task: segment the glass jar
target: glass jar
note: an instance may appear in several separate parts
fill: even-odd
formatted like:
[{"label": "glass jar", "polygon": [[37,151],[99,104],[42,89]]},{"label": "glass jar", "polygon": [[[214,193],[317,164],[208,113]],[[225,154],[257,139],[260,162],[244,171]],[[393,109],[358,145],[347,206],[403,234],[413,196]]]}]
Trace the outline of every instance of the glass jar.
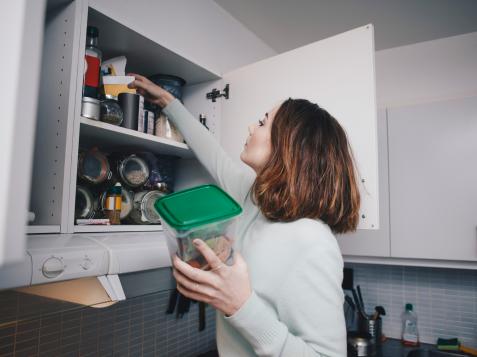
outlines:
[{"label": "glass jar", "polygon": [[[120,221],[127,219],[132,209],[133,193],[123,187],[122,188],[121,193],[121,198],[122,200],[121,205]],[[104,213],[105,208],[107,192],[107,190],[105,190],[101,195],[100,199],[101,207],[101,208]]]},{"label": "glass jar", "polygon": [[99,184],[105,181],[111,177],[111,172],[109,162],[106,156],[96,148],[94,148],[88,151],[84,151],[79,154],[78,161],[78,176],[83,180],[89,183],[94,184]]},{"label": "glass jar", "polygon": [[75,210],[75,219],[87,219],[94,218],[97,208],[97,204],[91,191],[87,188],[83,186],[79,185],[76,187]]},{"label": "glass jar", "polygon": [[157,212],[154,207],[155,201],[166,194],[159,191],[141,191],[134,194],[133,207],[131,212],[129,216],[129,220],[136,224],[160,224],[160,218]]},{"label": "glass jar", "polygon": [[121,125],[123,118],[123,112],[120,106],[116,100],[112,99],[106,99],[101,101],[100,110],[100,120],[107,123],[114,125]]},{"label": "glass jar", "polygon": [[143,159],[134,154],[126,157],[118,162],[118,173],[123,183],[130,187],[135,188],[142,186],[148,180],[149,176],[149,168],[147,162]]}]

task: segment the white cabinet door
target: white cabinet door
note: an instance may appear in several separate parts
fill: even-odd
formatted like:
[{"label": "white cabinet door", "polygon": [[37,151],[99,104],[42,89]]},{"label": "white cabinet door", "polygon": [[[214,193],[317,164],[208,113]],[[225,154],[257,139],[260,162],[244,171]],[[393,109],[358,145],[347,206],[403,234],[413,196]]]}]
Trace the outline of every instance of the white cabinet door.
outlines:
[{"label": "white cabinet door", "polygon": [[379,229],[375,230],[359,230],[355,232],[336,236],[337,237],[342,253],[346,256],[386,257],[390,257],[390,238],[389,215],[389,192],[388,169],[387,125],[387,114],[385,108],[378,111],[378,120],[377,125],[378,129],[379,189]]},{"label": "white cabinet door", "polygon": [[477,97],[467,98],[392,109],[388,110],[390,188],[391,238],[391,256],[396,257],[472,261],[477,261],[477,168],[476,164],[477,152]]},{"label": "white cabinet door", "polygon": [[2,128],[0,132],[0,252],[0,264],[22,260],[25,256],[26,227],[31,175],[32,155],[38,93],[38,85],[45,6],[45,1],[15,0],[17,1],[2,1],[0,5],[1,20],[0,25],[0,37],[2,46],[5,51],[0,58],[0,66],[2,73],[2,84],[0,88],[0,102],[2,110]]},{"label": "white cabinet door", "polygon": [[356,159],[359,172],[365,182],[361,187],[362,207],[359,228],[377,229],[379,225],[378,201],[377,142],[373,25],[368,25],[363,27],[266,59],[223,75],[224,82],[230,84],[230,100],[222,100],[221,142],[224,148],[234,159],[238,160],[246,138],[248,125],[262,118],[264,114],[277,104],[289,97],[304,98],[317,103],[331,113],[342,125],[347,133]]}]

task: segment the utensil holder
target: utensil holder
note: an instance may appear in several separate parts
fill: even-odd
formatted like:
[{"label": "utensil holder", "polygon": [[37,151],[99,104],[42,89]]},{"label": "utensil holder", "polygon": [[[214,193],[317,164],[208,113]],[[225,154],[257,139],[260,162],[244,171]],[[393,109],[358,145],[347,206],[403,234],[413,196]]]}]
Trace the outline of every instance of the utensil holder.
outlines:
[{"label": "utensil holder", "polygon": [[360,317],[359,329],[361,332],[365,332],[369,334],[375,345],[378,346],[381,344],[382,332],[382,320],[381,318],[375,319]]}]

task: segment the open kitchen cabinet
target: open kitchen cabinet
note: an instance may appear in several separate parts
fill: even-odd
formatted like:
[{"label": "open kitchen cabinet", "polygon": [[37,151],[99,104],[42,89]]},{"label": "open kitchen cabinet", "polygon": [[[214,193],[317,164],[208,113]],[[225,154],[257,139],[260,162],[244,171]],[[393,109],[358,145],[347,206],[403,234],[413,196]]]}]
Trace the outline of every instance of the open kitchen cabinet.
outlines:
[{"label": "open kitchen cabinet", "polygon": [[[173,74],[186,79],[183,102],[196,119],[200,113],[206,114],[212,137],[221,143],[227,153],[240,164],[238,158],[247,135],[247,126],[262,117],[264,113],[287,97],[303,97],[318,103],[338,119],[347,132],[358,167],[362,200],[360,228],[373,230],[379,228],[375,81],[374,66],[374,37],[372,24],[249,65],[224,74],[220,74],[170,50],[154,40],[140,33],[140,24],[126,26],[103,10],[96,9],[85,0],[59,1],[55,9],[48,12],[46,23],[41,82],[31,201],[31,208],[38,213],[33,226],[29,228],[32,233],[51,233],[60,236],[94,239],[106,237],[110,241],[120,236],[133,242],[140,231],[142,236],[160,237],[161,225],[76,226],[74,220],[78,152],[80,147],[94,145],[107,150],[128,146],[161,154],[175,155],[180,158],[177,167],[175,190],[211,181],[186,144],[176,142],[81,117],[81,102],[84,66],[84,53],[87,25],[96,25],[100,32],[99,46],[103,52],[103,59],[124,54],[128,59],[127,71],[150,75],[157,73]],[[214,89],[221,91],[229,85],[229,98],[220,97],[214,102],[205,97]],[[61,274],[50,281],[61,280]],[[216,47],[213,51],[228,50]]]},{"label": "open kitchen cabinet", "polygon": [[[46,131],[52,140],[58,135],[64,144],[63,150],[58,150],[62,156],[53,159],[53,163],[60,165],[63,172],[58,179],[58,183],[39,193],[41,199],[35,201],[48,202],[58,210],[58,215],[45,213],[39,222],[59,227],[62,233],[156,231],[162,228],[158,225],[80,226],[74,225],[74,220],[78,151],[82,147],[95,146],[100,149],[112,150],[126,146],[161,154],[173,155],[180,158],[175,189],[179,189],[209,180],[195,160],[192,151],[184,144],[81,117],[81,94],[84,65],[83,60],[87,25],[94,25],[100,29],[100,45],[104,59],[124,54],[128,60],[127,71],[138,73],[148,76],[157,73],[167,73],[179,76],[187,81],[183,103],[197,119],[200,112],[206,114],[211,132],[233,158],[237,160],[247,134],[247,125],[257,119],[285,97],[304,97],[317,102],[324,107],[342,123],[348,133],[362,178],[363,210],[359,227],[373,229],[378,227],[376,132],[373,29],[370,25],[243,67],[221,76],[175,53],[88,5],[87,1],[75,1],[67,5],[63,12],[71,13],[73,25],[69,25],[75,35],[67,46],[62,46],[63,37],[56,38],[58,48],[49,49],[46,55],[64,59],[61,50],[68,48],[69,66],[55,75],[62,76],[64,72],[69,74],[69,92],[42,97],[41,101],[49,120]],[[231,88],[229,100],[222,97],[213,102],[205,96],[215,88],[221,90],[227,85]],[[51,124],[61,126],[61,132],[52,130]],[[35,160],[39,171],[45,170],[39,160]],[[65,107],[56,104],[60,99],[65,101]],[[49,80],[53,81],[51,74],[45,73]],[[51,153],[39,155],[51,158]],[[346,106],[342,105],[343,100],[347,102]]]}]

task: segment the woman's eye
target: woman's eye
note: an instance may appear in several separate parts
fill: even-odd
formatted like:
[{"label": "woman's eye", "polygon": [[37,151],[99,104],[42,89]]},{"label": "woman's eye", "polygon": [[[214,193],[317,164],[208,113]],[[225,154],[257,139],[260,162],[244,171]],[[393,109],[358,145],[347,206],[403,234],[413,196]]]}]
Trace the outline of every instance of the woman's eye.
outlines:
[{"label": "woman's eye", "polygon": [[259,126],[263,126],[264,125],[264,121],[262,120],[258,120]]}]

